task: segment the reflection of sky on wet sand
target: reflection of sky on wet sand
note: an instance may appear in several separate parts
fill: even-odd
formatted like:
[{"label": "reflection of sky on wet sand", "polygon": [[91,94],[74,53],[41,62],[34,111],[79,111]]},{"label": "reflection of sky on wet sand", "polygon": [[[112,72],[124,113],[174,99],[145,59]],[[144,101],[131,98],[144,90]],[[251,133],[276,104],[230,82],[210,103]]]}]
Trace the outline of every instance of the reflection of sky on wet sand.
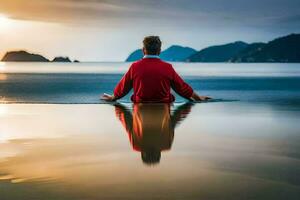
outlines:
[{"label": "reflection of sky on wet sand", "polygon": [[283,111],[277,110],[263,106],[237,103],[213,103],[209,104],[198,104],[192,107],[190,114],[174,131],[174,141],[170,150],[162,153],[160,164],[151,167],[144,165],[138,152],[133,151],[125,129],[115,115],[115,107],[107,105],[1,105],[0,126],[0,194],[5,199],[17,198],[21,196],[28,200],[37,197],[53,199],[141,199],[197,199],[201,198],[225,199],[264,199],[268,198],[277,199],[299,199],[300,193],[300,164],[299,160],[300,138],[298,131],[300,127],[292,111],[287,110]]}]

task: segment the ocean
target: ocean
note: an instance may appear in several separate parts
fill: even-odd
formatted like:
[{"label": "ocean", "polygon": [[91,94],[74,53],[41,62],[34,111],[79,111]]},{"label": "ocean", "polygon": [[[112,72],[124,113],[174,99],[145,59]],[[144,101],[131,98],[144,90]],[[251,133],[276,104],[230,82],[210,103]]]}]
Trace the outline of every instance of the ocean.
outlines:
[{"label": "ocean", "polygon": [[[111,93],[124,72],[128,69],[130,63],[90,63],[58,64],[48,63],[44,64],[36,63],[4,63],[0,65],[0,102],[5,103],[65,103],[89,104],[104,103],[98,99],[102,93]],[[292,104],[299,107],[300,97],[300,68],[299,64],[206,64],[198,64],[174,63],[176,69],[193,88],[199,93],[204,95],[208,95],[218,100],[250,102],[260,102],[280,104]],[[120,101],[130,102],[130,94]],[[177,95],[177,102],[185,101]]]}]

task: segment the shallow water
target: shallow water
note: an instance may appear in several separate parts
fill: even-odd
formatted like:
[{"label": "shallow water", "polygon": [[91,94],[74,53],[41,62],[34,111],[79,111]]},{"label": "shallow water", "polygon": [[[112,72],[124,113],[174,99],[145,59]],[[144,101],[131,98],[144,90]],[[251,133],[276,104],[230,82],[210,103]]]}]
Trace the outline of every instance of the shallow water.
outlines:
[{"label": "shallow water", "polygon": [[[13,74],[6,71],[0,75],[0,93],[5,104],[0,104],[0,199],[77,199],[81,200],[86,199],[300,199],[300,193],[300,98],[299,75],[293,66],[283,65],[285,74],[268,76],[256,71],[254,75],[236,74],[232,76],[184,74],[186,79],[195,89],[220,100],[209,103],[185,104],[181,98],[171,105],[133,105],[125,100],[117,105],[99,104],[98,94],[109,91],[120,76],[116,73],[108,72],[69,74],[65,71],[59,74],[51,72],[25,74],[21,71]],[[222,70],[228,73],[233,68],[225,64]],[[279,73],[279,67],[271,66],[275,74]],[[269,71],[268,65],[259,65]]]},{"label": "shallow water", "polygon": [[[105,103],[99,100],[100,94],[104,93],[111,93],[124,72],[129,67],[130,63],[69,63],[65,64],[41,63],[0,63],[0,102],[5,103],[61,103],[68,104],[72,103],[81,104],[86,104]],[[232,101],[265,102],[275,104],[285,104],[300,105],[300,64],[193,64],[175,63],[175,68],[194,89],[201,94],[205,95],[209,95],[220,100]],[[121,101],[126,102],[130,102],[130,93]],[[177,96],[177,102],[183,102],[183,99]]]}]

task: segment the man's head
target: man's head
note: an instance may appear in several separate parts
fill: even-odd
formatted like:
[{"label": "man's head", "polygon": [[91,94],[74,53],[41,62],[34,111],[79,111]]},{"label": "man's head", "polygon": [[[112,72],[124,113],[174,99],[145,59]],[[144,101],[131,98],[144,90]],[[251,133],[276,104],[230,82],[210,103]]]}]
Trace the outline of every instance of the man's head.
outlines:
[{"label": "man's head", "polygon": [[144,38],[143,43],[143,51],[144,55],[159,55],[161,51],[161,44],[162,44],[160,39],[159,36],[148,36]]},{"label": "man's head", "polygon": [[141,157],[144,164],[152,166],[150,165],[153,165],[158,164],[160,161],[161,155],[161,151],[157,149],[147,149],[141,152]]}]

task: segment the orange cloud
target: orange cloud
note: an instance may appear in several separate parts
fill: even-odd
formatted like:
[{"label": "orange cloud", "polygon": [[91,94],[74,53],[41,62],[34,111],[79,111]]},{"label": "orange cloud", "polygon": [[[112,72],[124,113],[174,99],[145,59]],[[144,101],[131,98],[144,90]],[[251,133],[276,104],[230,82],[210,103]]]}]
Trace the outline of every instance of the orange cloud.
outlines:
[{"label": "orange cloud", "polygon": [[87,20],[100,20],[105,18],[108,16],[112,16],[117,13],[119,13],[127,9],[123,6],[120,6],[116,4],[108,3],[104,1],[100,0],[96,1],[90,0],[86,1],[70,0],[12,0],[1,0],[0,13],[7,15],[11,18],[25,20],[41,21],[52,22],[57,22],[61,23],[68,22],[73,22]]}]

